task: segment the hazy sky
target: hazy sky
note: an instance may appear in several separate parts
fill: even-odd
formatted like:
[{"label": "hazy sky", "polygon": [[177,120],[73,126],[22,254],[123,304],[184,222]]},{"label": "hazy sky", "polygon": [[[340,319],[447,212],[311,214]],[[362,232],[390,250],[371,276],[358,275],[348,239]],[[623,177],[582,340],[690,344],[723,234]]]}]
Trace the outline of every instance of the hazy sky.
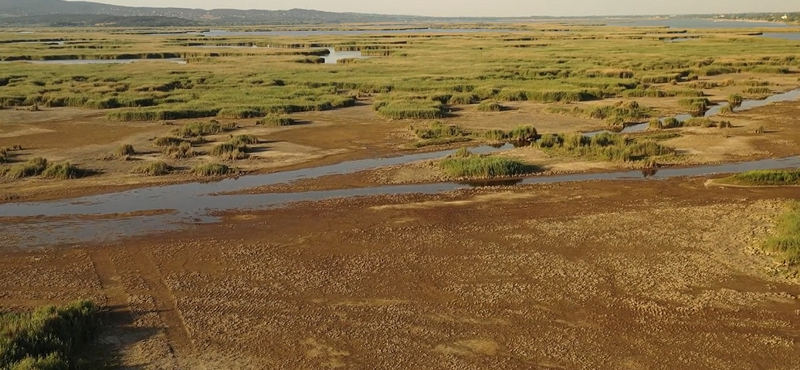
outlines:
[{"label": "hazy sky", "polygon": [[565,16],[598,15],[679,14],[694,13],[779,12],[800,11],[800,0],[604,0],[463,0],[267,0],[99,0],[98,2],[120,5],[133,6],[178,7],[211,9],[220,8],[255,9],[280,9],[301,8],[331,11],[436,16],[515,16],[548,15]]}]

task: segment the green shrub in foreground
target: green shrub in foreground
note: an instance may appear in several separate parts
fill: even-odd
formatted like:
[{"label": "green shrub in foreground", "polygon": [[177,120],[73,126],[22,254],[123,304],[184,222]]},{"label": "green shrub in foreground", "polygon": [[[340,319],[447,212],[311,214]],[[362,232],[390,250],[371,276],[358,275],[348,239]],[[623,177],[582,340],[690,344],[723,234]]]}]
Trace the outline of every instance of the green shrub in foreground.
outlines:
[{"label": "green shrub in foreground", "polygon": [[70,369],[75,367],[78,361],[77,354],[93,341],[100,324],[98,308],[90,301],[81,301],[61,307],[47,307],[35,310],[34,312],[17,314],[0,314],[0,369]]},{"label": "green shrub in foreground", "polygon": [[236,143],[228,142],[226,143],[219,144],[213,147],[210,153],[211,155],[219,157],[224,160],[239,160],[249,158],[247,153],[249,149],[246,145],[239,145]]},{"label": "green shrub in foreground", "polygon": [[62,164],[54,164],[50,165],[42,172],[41,177],[47,179],[58,179],[62,180],[82,178],[90,174],[90,172],[86,170],[78,168],[78,167],[67,162]]}]

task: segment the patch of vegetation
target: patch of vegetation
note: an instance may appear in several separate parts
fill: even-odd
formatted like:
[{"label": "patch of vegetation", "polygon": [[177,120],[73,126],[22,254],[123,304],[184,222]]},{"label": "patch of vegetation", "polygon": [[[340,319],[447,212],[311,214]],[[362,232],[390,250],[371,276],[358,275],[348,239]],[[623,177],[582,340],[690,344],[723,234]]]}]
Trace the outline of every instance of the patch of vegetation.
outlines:
[{"label": "patch of vegetation", "polygon": [[763,96],[764,95],[769,95],[772,93],[771,89],[770,89],[766,87],[752,87],[745,89],[743,92],[746,94]]},{"label": "patch of vegetation", "polygon": [[197,176],[208,177],[215,177],[226,176],[240,173],[239,171],[226,165],[222,164],[212,163],[207,164],[202,164],[197,166],[192,169],[191,173]]},{"label": "patch of vegetation", "polygon": [[198,154],[194,150],[192,146],[189,142],[181,142],[180,144],[167,146],[162,152],[165,157],[175,159],[185,159],[194,157]]},{"label": "patch of vegetation", "polygon": [[282,115],[267,115],[255,123],[258,125],[273,126],[277,127],[282,126],[290,126],[295,124],[295,120],[290,117]]},{"label": "patch of vegetation", "polygon": [[0,163],[3,163],[9,161],[10,157],[8,150],[4,148],[0,148]]},{"label": "patch of vegetation", "polygon": [[593,106],[585,107],[575,107],[571,109],[560,107],[552,107],[547,109],[548,113],[559,114],[566,114],[579,117],[598,119],[602,119],[612,126],[623,126],[627,123],[632,122],[637,122],[650,117],[651,110],[646,107],[640,106],[638,102],[634,101],[630,102],[618,102],[612,105]]},{"label": "patch of vegetation", "polygon": [[764,250],[775,257],[795,274],[797,274],[800,267],[800,202],[795,201],[790,204],[786,213],[778,219],[778,223],[775,230],[775,235],[767,239],[764,245]]},{"label": "patch of vegetation", "polygon": [[471,153],[467,149],[463,149],[454,156],[441,160],[439,164],[441,169],[449,176],[459,178],[487,178],[517,176],[524,175],[533,172],[534,168],[519,161],[514,159],[494,156],[483,156]]},{"label": "patch of vegetation", "polygon": [[117,149],[114,154],[115,157],[123,157],[136,155],[136,152],[133,146],[129,144],[124,144]]},{"label": "patch of vegetation", "polygon": [[147,176],[160,176],[168,174],[174,169],[166,163],[162,161],[158,161],[156,162],[152,162],[138,166],[131,173],[146,175]]},{"label": "patch of vegetation", "polygon": [[467,105],[474,104],[480,101],[479,97],[473,93],[458,93],[452,95],[449,100],[448,103],[452,105]]},{"label": "patch of vegetation", "polygon": [[732,107],[739,107],[744,102],[744,98],[739,94],[733,94],[729,96],[728,96],[727,100],[729,104],[729,108]]},{"label": "patch of vegetation", "polygon": [[234,142],[225,142],[217,145],[213,147],[210,153],[211,155],[216,156],[224,160],[238,160],[245,159],[249,157],[248,152],[249,148],[246,145]]},{"label": "patch of vegetation", "polygon": [[376,102],[373,108],[382,116],[392,119],[434,119],[443,118],[445,115],[444,105],[438,101],[432,101],[426,100],[415,99],[411,100],[398,100],[382,101]]},{"label": "patch of vegetation", "polygon": [[46,169],[48,165],[48,161],[45,159],[40,157],[36,157],[25,163],[17,164],[11,167],[5,174],[6,177],[14,179],[19,179],[41,175]]},{"label": "patch of vegetation", "polygon": [[707,98],[686,98],[678,100],[678,104],[681,106],[689,109],[691,113],[696,114],[701,114],[705,113],[712,104]]},{"label": "patch of vegetation", "polygon": [[78,167],[67,162],[62,164],[51,164],[41,173],[41,177],[47,179],[57,179],[62,180],[82,178],[92,174],[93,172]]},{"label": "patch of vegetation", "polygon": [[502,105],[495,101],[483,101],[478,105],[477,110],[481,112],[499,112],[505,109]]},{"label": "patch of vegetation", "polygon": [[236,123],[222,124],[215,120],[213,120],[206,122],[198,122],[187,124],[182,127],[173,130],[173,134],[185,138],[190,138],[222,133],[236,129],[237,127]]},{"label": "patch of vegetation", "polygon": [[18,370],[31,369],[51,370],[88,368],[85,359],[81,359],[80,355],[94,339],[100,326],[99,309],[90,301],[81,301],[60,307],[49,306],[27,313],[14,313],[0,314],[0,369]]},{"label": "patch of vegetation", "polygon": [[720,180],[720,182],[742,185],[782,186],[785,185],[800,185],[800,170],[760,170],[756,171],[751,171],[737,174]]},{"label": "patch of vegetation", "polygon": [[184,139],[180,138],[172,137],[158,137],[153,143],[154,146],[159,147],[165,147],[178,146],[184,143],[188,143],[188,141]]},{"label": "patch of vegetation", "polygon": [[232,136],[228,143],[232,143],[236,145],[254,145],[260,143],[260,141],[256,136],[252,135],[235,135],[237,136]]},{"label": "patch of vegetation", "polygon": [[535,127],[531,126],[518,126],[510,131],[496,130],[491,130],[485,131],[482,135],[485,139],[496,142],[507,141],[516,141],[520,142],[522,141],[531,142],[535,140],[539,137],[538,133]]},{"label": "patch of vegetation", "polygon": [[653,140],[642,140],[620,135],[608,133],[601,133],[590,138],[580,134],[570,134],[566,135],[546,134],[535,144],[545,150],[567,154],[573,156],[609,161],[626,162],[652,160],[661,157],[675,154],[674,148],[666,147]]}]

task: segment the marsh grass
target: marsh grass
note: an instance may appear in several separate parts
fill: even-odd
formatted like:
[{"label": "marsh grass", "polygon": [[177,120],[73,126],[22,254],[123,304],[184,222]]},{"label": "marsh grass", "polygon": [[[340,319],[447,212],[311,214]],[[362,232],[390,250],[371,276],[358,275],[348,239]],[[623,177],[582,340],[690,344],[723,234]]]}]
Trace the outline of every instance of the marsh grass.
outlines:
[{"label": "marsh grass", "polygon": [[608,133],[601,133],[590,138],[580,134],[568,134],[564,135],[548,134],[543,135],[536,145],[545,150],[574,156],[607,161],[626,162],[654,160],[659,157],[674,155],[675,149],[661,145],[656,140],[650,139],[641,140],[625,136]]},{"label": "marsh grass", "polygon": [[41,173],[41,177],[47,179],[56,179],[60,180],[77,179],[91,175],[95,172],[79,168],[67,162],[68,163],[55,164],[51,164]]},{"label": "marsh grass", "polygon": [[259,120],[256,124],[258,125],[273,126],[277,127],[282,126],[290,126],[295,124],[295,120],[293,118],[283,115],[267,115]]},{"label": "marsh grass", "polygon": [[761,170],[757,171],[751,171],[737,174],[720,180],[721,182],[738,184],[741,185],[765,185],[770,186],[793,185],[800,185],[800,170]]},{"label": "marsh grass", "polygon": [[187,124],[182,127],[173,130],[172,133],[180,137],[187,138],[192,138],[206,135],[217,134],[234,130],[238,127],[235,123],[221,124],[216,120],[212,120],[207,122],[196,122]]},{"label": "marsh grass", "polygon": [[0,314],[0,369],[18,370],[27,369],[69,369],[88,368],[79,354],[93,342],[101,324],[99,309],[91,301],[80,301],[59,307],[50,306],[38,309],[32,312]]},{"label": "marsh grass", "polygon": [[489,100],[490,101],[484,101],[479,104],[477,108],[478,111],[483,112],[499,112],[504,110],[505,108],[500,104],[498,102]]},{"label": "marsh grass", "polygon": [[794,275],[798,274],[800,266],[800,202],[794,201],[790,203],[787,211],[778,220],[774,235],[767,239],[763,246],[764,250],[775,257],[784,265],[791,270]]},{"label": "marsh grass", "polygon": [[123,157],[132,156],[137,154],[133,146],[129,144],[126,144],[122,145],[115,151],[114,156],[117,157]]},{"label": "marsh grass", "polygon": [[237,135],[235,136],[231,136],[229,143],[236,145],[252,145],[259,144],[260,140],[256,136],[252,135]]},{"label": "marsh grass", "polygon": [[176,146],[180,145],[184,143],[188,143],[189,142],[185,139],[173,137],[160,137],[153,141],[153,145],[157,147],[167,147]]},{"label": "marsh grass", "polygon": [[379,101],[375,103],[374,108],[381,116],[392,119],[435,119],[442,118],[446,115],[444,106],[440,101],[435,101],[416,99],[411,100],[401,100]]},{"label": "marsh grass", "polygon": [[40,157],[36,157],[24,163],[17,164],[13,166],[6,172],[5,176],[14,179],[19,179],[41,175],[46,169],[48,165],[48,161],[45,159]]},{"label": "marsh grass", "polygon": [[169,145],[163,149],[162,153],[165,157],[175,159],[186,159],[194,157],[198,154],[197,153],[189,142],[182,142],[177,145]]},{"label": "marsh grass", "polygon": [[471,153],[464,148],[452,156],[441,160],[439,164],[440,168],[449,176],[457,178],[488,178],[518,176],[534,172],[535,168],[514,159],[494,156],[483,156]]},{"label": "marsh grass", "polygon": [[547,113],[558,114],[564,114],[579,117],[605,120],[608,125],[615,126],[624,126],[626,123],[637,122],[650,117],[651,109],[640,105],[637,101],[625,102],[620,102],[610,105],[598,105],[583,107],[575,107],[571,109],[562,107],[551,107],[547,109]]},{"label": "marsh grass", "polygon": [[10,159],[10,155],[8,150],[4,148],[0,148],[0,163],[8,162]]},{"label": "marsh grass", "polygon": [[211,155],[218,157],[224,160],[238,160],[245,159],[249,157],[248,153],[249,149],[247,145],[236,142],[226,142],[214,146],[210,152]]},{"label": "marsh grass", "polygon": [[191,171],[191,173],[197,176],[206,177],[215,177],[226,176],[240,173],[236,169],[223,164],[213,163],[208,163],[195,166]]},{"label": "marsh grass", "polygon": [[166,163],[162,161],[157,161],[140,165],[131,172],[135,174],[140,174],[148,176],[161,176],[169,174],[174,169]]},{"label": "marsh grass", "polygon": [[691,113],[696,114],[701,114],[705,113],[712,104],[707,98],[686,98],[678,100],[678,104],[680,106],[689,109]]}]

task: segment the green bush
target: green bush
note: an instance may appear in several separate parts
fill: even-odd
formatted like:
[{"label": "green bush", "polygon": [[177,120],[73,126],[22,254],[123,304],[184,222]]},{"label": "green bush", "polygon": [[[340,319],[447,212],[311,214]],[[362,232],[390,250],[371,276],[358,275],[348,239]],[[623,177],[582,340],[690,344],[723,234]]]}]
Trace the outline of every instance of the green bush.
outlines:
[{"label": "green bush", "polygon": [[504,107],[495,101],[483,101],[478,105],[477,110],[483,112],[497,112],[501,111],[505,108]]},{"label": "green bush", "polygon": [[733,94],[729,96],[727,100],[730,106],[733,107],[739,107],[744,101],[743,97],[739,94]]},{"label": "green bush", "polygon": [[219,157],[224,160],[239,160],[248,158],[249,156],[247,153],[249,149],[246,145],[239,145],[236,143],[228,142],[226,143],[219,144],[213,147],[210,153],[211,155]]},{"label": "green bush", "polygon": [[693,113],[701,114],[705,113],[712,104],[707,98],[685,98],[679,100],[678,103],[681,106],[689,109]]},{"label": "green bush", "polygon": [[160,176],[168,174],[174,169],[166,163],[162,161],[158,161],[141,165],[134,169],[132,173],[145,175],[148,176]]},{"label": "green bush", "polygon": [[686,120],[682,122],[682,127],[701,127],[705,128],[714,127],[717,125],[713,121],[707,118],[694,117]]},{"label": "green bush", "polygon": [[435,121],[428,126],[429,127],[415,129],[414,132],[419,139],[427,140],[451,137],[459,137],[468,135],[469,133],[463,130],[459,127],[455,125],[446,125],[440,121]]},{"label": "green bush", "polygon": [[229,142],[235,145],[252,145],[257,144],[261,141],[258,138],[253,135],[238,135],[236,136],[232,136]]},{"label": "green bush", "polygon": [[295,120],[287,116],[279,115],[267,115],[260,120],[256,123],[257,125],[276,126],[290,126],[295,124]]},{"label": "green bush", "polygon": [[648,124],[648,128],[652,130],[659,130],[664,128],[664,125],[661,120],[657,118],[654,118],[650,120]]},{"label": "green bush", "polygon": [[544,134],[536,144],[543,149],[575,156],[602,160],[627,162],[632,161],[642,161],[651,160],[655,157],[675,154],[675,150],[659,144],[651,139],[639,140],[616,134],[606,133],[601,133],[590,138],[580,134],[572,134],[562,135]]},{"label": "green bush", "polygon": [[227,166],[223,164],[210,163],[206,164],[199,165],[193,168],[191,172],[197,176],[208,177],[212,177],[225,176],[238,173],[239,172],[235,169]]},{"label": "green bush", "polygon": [[94,340],[100,325],[98,308],[90,301],[80,301],[61,307],[48,306],[29,313],[5,314],[0,315],[0,369],[74,369],[80,361],[78,354]]}]

